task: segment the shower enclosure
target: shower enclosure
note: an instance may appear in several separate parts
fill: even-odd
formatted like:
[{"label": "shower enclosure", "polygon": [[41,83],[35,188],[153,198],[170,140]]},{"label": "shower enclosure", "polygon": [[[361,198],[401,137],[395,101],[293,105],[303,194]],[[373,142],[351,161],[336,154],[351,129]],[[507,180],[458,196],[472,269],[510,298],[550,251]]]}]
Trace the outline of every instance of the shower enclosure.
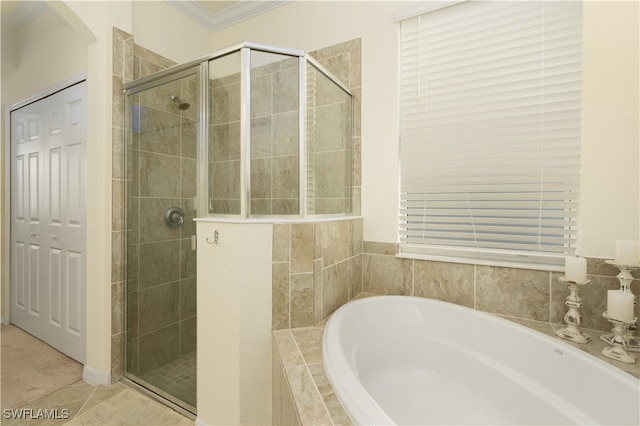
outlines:
[{"label": "shower enclosure", "polygon": [[125,378],[170,403],[196,414],[196,288],[195,217],[215,217],[246,220],[295,220],[350,215],[352,206],[352,97],[347,87],[315,60],[304,52],[245,42],[189,63],[173,67],[125,85],[125,99],[127,181],[126,206],[126,290]]}]

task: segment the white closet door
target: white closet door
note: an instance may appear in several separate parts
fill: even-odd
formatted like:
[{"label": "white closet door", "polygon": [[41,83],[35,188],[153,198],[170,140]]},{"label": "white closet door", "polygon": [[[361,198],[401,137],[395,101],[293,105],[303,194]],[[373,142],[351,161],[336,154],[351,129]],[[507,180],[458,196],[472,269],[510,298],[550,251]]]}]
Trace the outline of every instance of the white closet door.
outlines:
[{"label": "white closet door", "polygon": [[82,82],[17,110],[11,113],[12,173],[12,269],[11,317],[13,323],[78,361],[84,362],[86,350],[86,328],[85,243],[86,239],[85,204],[86,82]]}]

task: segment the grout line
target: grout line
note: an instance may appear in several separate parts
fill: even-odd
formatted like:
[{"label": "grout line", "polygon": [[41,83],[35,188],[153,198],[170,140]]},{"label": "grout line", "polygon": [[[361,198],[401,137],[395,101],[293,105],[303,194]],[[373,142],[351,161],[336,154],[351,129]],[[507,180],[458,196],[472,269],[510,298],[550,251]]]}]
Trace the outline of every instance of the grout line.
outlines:
[{"label": "grout line", "polygon": [[553,293],[553,272],[549,272],[549,305],[548,309],[549,309],[548,315],[549,313],[548,320],[549,324],[553,323],[552,322],[552,313]]},{"label": "grout line", "polygon": [[476,311],[477,309],[477,265],[473,263],[473,307]]},{"label": "grout line", "polygon": [[[305,369],[309,375],[314,385],[314,387],[319,397],[326,414],[330,420],[332,425],[334,425],[333,419],[329,410],[328,409],[316,382],[314,377],[311,373],[309,366],[310,365],[305,358],[303,354],[293,333],[289,329],[289,332],[293,340],[297,350],[303,360]],[[294,405],[295,403],[295,397],[294,399]],[[315,364],[320,364],[318,363],[312,363]]]},{"label": "grout line", "polygon": [[97,390],[100,385],[96,385],[98,386],[95,386],[91,393],[87,398],[76,414],[73,418],[72,420],[74,419],[82,413],[82,411],[87,404],[88,402],[93,396]]},{"label": "grout line", "polygon": [[322,395],[319,389],[315,379],[311,372],[309,368],[309,363],[308,365],[305,361],[305,368],[311,379],[314,385],[314,387],[319,397],[323,407],[327,416],[331,422],[332,425],[335,425],[334,421]]}]

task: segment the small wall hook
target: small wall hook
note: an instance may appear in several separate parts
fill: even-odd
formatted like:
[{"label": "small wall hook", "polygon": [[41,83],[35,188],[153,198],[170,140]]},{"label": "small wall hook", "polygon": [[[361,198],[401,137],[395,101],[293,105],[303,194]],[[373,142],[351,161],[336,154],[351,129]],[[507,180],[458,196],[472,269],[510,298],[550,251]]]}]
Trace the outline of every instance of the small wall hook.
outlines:
[{"label": "small wall hook", "polygon": [[214,236],[213,241],[208,237],[206,237],[206,239],[207,243],[212,244],[219,244],[219,234],[218,230],[215,230],[214,232]]}]

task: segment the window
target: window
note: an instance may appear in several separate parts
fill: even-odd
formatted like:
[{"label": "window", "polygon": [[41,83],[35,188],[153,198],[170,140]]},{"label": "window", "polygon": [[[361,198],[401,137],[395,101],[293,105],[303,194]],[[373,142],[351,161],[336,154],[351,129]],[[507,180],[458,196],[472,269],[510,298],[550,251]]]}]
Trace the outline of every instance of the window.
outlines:
[{"label": "window", "polygon": [[400,255],[472,259],[476,263],[506,264],[518,263],[537,268],[553,268],[563,264],[565,256],[575,250],[580,167],[582,50],[582,9],[580,1],[478,1],[468,0],[409,17],[400,16],[400,190],[399,225]]}]

